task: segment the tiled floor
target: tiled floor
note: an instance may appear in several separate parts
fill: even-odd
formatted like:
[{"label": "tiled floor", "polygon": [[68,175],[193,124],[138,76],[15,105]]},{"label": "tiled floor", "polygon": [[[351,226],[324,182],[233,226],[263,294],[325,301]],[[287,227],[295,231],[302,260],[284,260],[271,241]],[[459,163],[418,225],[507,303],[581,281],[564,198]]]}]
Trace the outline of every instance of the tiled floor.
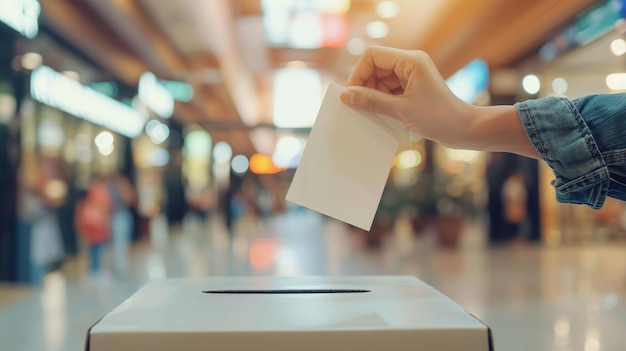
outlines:
[{"label": "tiled floor", "polygon": [[536,351],[626,351],[626,244],[553,248],[525,245],[486,247],[480,226],[468,225],[460,249],[440,250],[429,233],[416,238],[400,225],[396,233],[387,238],[379,250],[366,249],[361,237],[348,231],[343,224],[322,218],[308,211],[301,211],[279,217],[264,223],[240,222],[231,240],[217,220],[202,225],[193,220],[178,228],[169,228],[162,220],[154,223],[151,239],[137,244],[132,251],[132,272],[124,279],[107,276],[92,279],[86,275],[82,260],[68,264],[63,273],[49,274],[41,288],[27,288],[0,284],[0,350],[82,350],[86,329],[150,279],[180,276],[233,275],[302,275],[405,274],[417,276],[449,296],[492,328],[497,351],[529,350]]}]

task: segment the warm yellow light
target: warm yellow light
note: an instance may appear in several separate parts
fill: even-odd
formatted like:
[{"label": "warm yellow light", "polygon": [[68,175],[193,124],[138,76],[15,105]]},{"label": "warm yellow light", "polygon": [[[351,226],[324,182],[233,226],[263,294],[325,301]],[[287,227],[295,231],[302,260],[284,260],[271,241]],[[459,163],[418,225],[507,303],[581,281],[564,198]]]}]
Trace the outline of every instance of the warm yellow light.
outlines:
[{"label": "warm yellow light", "polygon": [[285,68],[288,69],[305,69],[309,68],[307,63],[303,61],[297,60],[293,60],[295,61],[290,61],[285,64]]},{"label": "warm yellow light", "polygon": [[481,152],[473,150],[457,149],[446,149],[446,154],[449,159],[453,161],[458,161],[466,163],[475,163],[479,160]]},{"label": "warm yellow light", "polygon": [[379,17],[384,18],[393,18],[397,16],[399,12],[399,8],[398,4],[394,1],[386,0],[388,1],[382,1],[376,5],[376,12]]},{"label": "warm yellow light", "polygon": [[421,163],[422,159],[421,155],[418,151],[414,150],[406,150],[399,153],[396,157],[394,161],[395,166],[400,169],[406,169],[416,167]]},{"label": "warm yellow light", "polygon": [[43,63],[43,58],[40,54],[32,52],[28,52],[30,53],[25,53],[21,58],[21,64],[23,68],[29,70],[33,70],[38,67]]},{"label": "warm yellow light", "polygon": [[366,31],[367,35],[371,38],[378,39],[386,37],[388,35],[389,31],[388,25],[384,22],[380,21],[374,21],[369,23],[368,23],[366,27]]},{"label": "warm yellow light", "polygon": [[251,172],[258,174],[274,174],[284,170],[275,166],[271,157],[267,155],[263,154],[257,154],[259,153],[252,155],[249,161],[249,168]]},{"label": "warm yellow light", "polygon": [[65,70],[67,71],[60,72],[66,77],[76,81],[80,81],[80,75],[75,71],[69,70]]},{"label": "warm yellow light", "polygon": [[113,134],[107,131],[102,131],[94,138],[94,142],[98,148],[106,148],[111,146],[114,142],[114,138]]}]

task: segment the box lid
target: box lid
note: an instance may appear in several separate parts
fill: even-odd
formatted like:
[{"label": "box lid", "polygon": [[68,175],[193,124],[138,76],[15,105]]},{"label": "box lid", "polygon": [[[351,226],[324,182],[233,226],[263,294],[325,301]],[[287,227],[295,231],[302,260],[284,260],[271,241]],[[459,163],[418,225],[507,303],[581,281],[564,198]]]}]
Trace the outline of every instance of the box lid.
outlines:
[{"label": "box lid", "polygon": [[[395,350],[413,350],[418,345],[433,350],[491,350],[488,328],[453,301],[422,281],[409,276],[354,276],[350,277],[221,277],[159,280],[149,283],[94,325],[89,332],[88,343],[90,351],[147,349],[154,350],[199,350],[219,346],[231,350],[319,350],[322,346],[326,350],[375,350],[393,345]],[[240,293],[206,293],[207,290],[236,290]],[[331,293],[334,288],[344,292]],[[345,292],[345,290],[364,291],[368,292]]]}]

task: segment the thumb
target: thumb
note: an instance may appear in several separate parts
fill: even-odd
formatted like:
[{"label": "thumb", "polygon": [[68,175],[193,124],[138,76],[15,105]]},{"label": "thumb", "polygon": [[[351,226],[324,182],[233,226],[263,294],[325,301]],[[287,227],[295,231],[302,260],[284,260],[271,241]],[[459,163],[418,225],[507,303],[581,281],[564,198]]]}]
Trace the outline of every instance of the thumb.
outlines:
[{"label": "thumb", "polygon": [[357,109],[377,113],[379,113],[393,117],[394,106],[397,102],[394,96],[375,89],[358,86],[352,86],[346,88],[340,95],[340,99],[346,104]]}]

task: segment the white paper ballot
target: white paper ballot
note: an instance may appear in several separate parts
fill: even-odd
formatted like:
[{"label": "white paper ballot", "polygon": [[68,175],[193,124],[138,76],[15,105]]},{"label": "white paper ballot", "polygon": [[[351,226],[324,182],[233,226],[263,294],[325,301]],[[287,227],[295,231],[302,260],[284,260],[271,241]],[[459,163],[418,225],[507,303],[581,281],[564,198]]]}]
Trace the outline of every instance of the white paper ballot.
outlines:
[{"label": "white paper ballot", "polygon": [[300,162],[285,199],[289,201],[363,229],[370,230],[385,185],[404,129],[403,123],[386,116],[358,111],[342,103],[339,97],[344,88],[336,83],[330,83],[310,134]]}]

